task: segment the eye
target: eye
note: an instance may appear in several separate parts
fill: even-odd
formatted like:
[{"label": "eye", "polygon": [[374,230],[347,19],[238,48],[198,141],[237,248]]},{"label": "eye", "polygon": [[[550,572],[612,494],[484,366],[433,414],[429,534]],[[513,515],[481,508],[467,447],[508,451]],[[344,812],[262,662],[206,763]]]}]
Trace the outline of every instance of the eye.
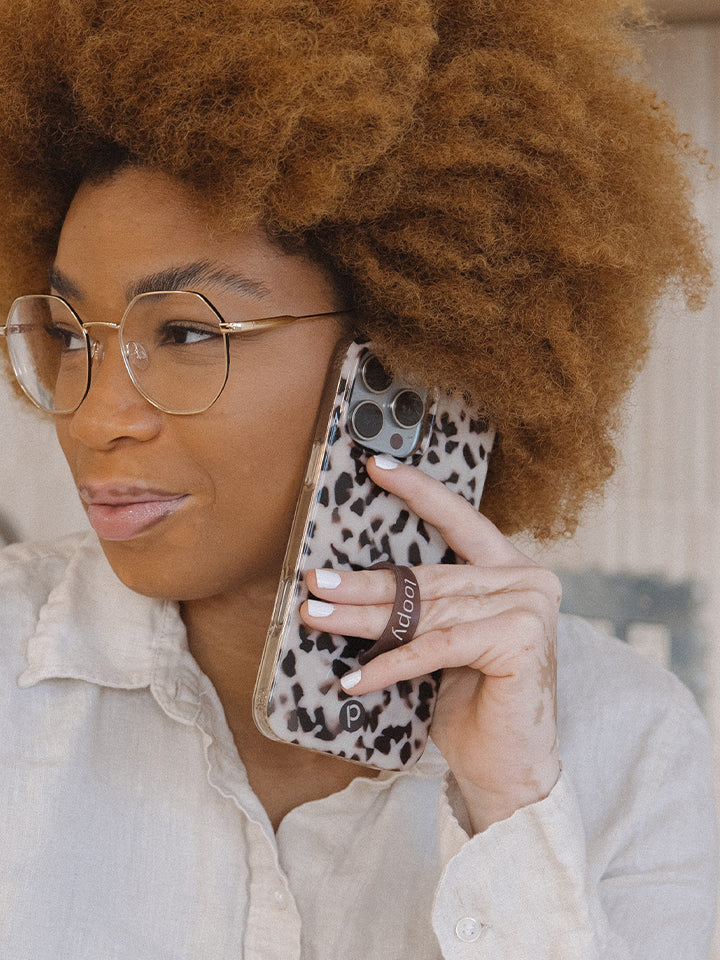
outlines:
[{"label": "eye", "polygon": [[222,333],[217,329],[211,329],[195,324],[184,322],[166,322],[162,328],[161,334],[158,339],[161,344],[175,345],[190,345],[222,337]]},{"label": "eye", "polygon": [[81,349],[85,349],[85,341],[83,335],[77,328],[59,323],[47,323],[45,326],[45,332],[48,338],[56,342],[64,352],[69,352]]}]

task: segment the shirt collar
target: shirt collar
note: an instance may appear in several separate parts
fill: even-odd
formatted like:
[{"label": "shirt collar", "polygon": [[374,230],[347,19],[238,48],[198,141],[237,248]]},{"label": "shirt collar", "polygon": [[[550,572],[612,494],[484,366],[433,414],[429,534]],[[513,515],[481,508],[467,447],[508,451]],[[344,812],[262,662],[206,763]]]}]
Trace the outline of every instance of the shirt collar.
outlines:
[{"label": "shirt collar", "polygon": [[155,652],[160,645],[181,655],[188,650],[185,631],[176,603],[141,596],[123,585],[113,573],[94,533],[78,536],[78,548],[71,556],[62,578],[52,590],[40,611],[36,629],[27,646],[27,668],[18,679],[20,687],[27,687],[46,679],[57,678],[80,679],[106,686],[130,689],[148,686],[152,680]]}]

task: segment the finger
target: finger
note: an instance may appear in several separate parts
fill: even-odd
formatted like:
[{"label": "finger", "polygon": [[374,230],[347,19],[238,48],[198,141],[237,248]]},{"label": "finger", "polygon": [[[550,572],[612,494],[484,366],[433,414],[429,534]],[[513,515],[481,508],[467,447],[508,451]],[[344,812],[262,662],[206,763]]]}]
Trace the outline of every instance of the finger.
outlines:
[{"label": "finger", "polygon": [[379,656],[358,670],[347,674],[340,680],[343,688],[358,695],[389,687],[396,683],[429,674],[439,669],[470,667],[486,678],[501,680],[519,680],[524,682],[537,675],[539,667],[554,660],[554,645],[551,641],[552,629],[546,621],[531,611],[514,608],[489,619],[456,624],[450,627],[417,634],[411,642]]},{"label": "finger", "polygon": [[429,476],[418,469],[383,456],[369,458],[367,468],[372,480],[384,489],[402,498],[417,515],[438,529],[446,543],[460,556],[474,564],[489,565],[509,565],[532,564],[533,562],[512,544],[495,526],[460,495],[450,490],[438,480]]},{"label": "finger", "polygon": [[[522,610],[532,613],[538,619],[555,616],[557,607],[544,592],[530,589],[517,590],[507,590],[481,596],[442,597],[436,600],[423,602],[415,636],[428,632],[447,629],[459,624],[495,618],[513,609]],[[393,611],[392,604],[361,605],[328,603],[327,601],[312,599],[301,604],[300,613],[303,621],[313,629],[340,635],[375,639],[382,634]]]},{"label": "finger", "polygon": [[[561,585],[556,575],[546,568],[527,564],[523,566],[510,566],[490,567],[465,564],[450,564],[422,565],[412,568],[420,589],[421,602],[447,597],[475,596],[479,597],[498,592],[526,589],[532,589],[544,592],[560,605]],[[308,588],[313,595],[333,603],[364,605],[393,604],[396,592],[396,581],[391,571],[385,570],[352,571],[321,569],[307,572],[306,581]]]}]

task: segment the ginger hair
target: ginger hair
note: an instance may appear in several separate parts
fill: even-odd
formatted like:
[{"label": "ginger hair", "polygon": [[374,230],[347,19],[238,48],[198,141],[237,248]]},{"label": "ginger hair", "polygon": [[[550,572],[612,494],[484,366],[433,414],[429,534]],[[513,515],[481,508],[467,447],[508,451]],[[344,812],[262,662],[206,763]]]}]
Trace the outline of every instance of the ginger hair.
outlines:
[{"label": "ginger hair", "polygon": [[587,498],[599,491],[612,472],[620,403],[647,350],[653,308],[669,288],[680,287],[691,307],[701,301],[710,279],[702,229],[693,217],[688,170],[697,153],[644,80],[622,0],[61,0],[4,0],[0,4],[0,190],[4,199],[0,238],[0,291],[6,308],[16,295],[44,290],[63,217],[79,183],[125,157],[183,180],[217,222],[237,230],[262,221],[273,238],[305,248],[331,267],[352,293],[361,329],[372,337],[383,360],[405,375],[464,395],[474,409],[497,424],[498,435],[482,508],[507,534],[524,529],[544,538],[571,531]]}]

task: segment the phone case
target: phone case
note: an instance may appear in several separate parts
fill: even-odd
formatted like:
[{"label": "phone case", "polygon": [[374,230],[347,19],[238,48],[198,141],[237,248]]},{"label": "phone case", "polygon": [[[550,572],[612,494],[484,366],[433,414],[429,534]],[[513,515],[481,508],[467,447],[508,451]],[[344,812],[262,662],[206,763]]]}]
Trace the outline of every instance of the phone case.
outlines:
[{"label": "phone case", "polygon": [[[405,502],[373,485],[364,466],[373,451],[352,437],[348,421],[348,405],[356,375],[371,349],[370,344],[356,341],[331,364],[303,485],[295,515],[272,618],[255,689],[254,714],[259,730],[270,737],[388,770],[405,769],[417,761],[425,746],[440,679],[437,674],[402,682],[389,689],[356,697],[343,691],[339,681],[346,672],[357,669],[359,654],[374,641],[313,631],[302,622],[298,608],[309,595],[303,577],[311,568],[365,569],[382,560],[409,566],[456,562],[456,557],[435,529],[409,510]],[[486,421],[472,418],[458,401],[442,394],[429,402],[416,451],[404,459],[440,480],[478,507],[494,433]]]}]

